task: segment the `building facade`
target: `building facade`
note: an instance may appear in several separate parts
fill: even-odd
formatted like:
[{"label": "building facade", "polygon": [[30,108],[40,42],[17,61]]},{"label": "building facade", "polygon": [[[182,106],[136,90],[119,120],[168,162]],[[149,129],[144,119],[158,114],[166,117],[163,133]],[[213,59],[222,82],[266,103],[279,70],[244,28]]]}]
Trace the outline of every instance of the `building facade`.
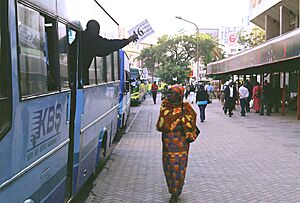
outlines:
[{"label": "building facade", "polygon": [[266,42],[260,45],[242,52],[238,54],[220,61],[209,64],[207,68],[208,74],[219,75],[227,75],[247,77],[250,76],[251,79],[261,82],[265,80],[271,83],[275,87],[275,91],[279,91],[281,94],[282,114],[284,114],[284,106],[287,100],[291,97],[296,98],[297,119],[300,119],[300,100],[299,96],[300,92],[300,41],[299,14],[300,0],[249,0],[249,18],[251,22],[265,30],[266,34]]}]

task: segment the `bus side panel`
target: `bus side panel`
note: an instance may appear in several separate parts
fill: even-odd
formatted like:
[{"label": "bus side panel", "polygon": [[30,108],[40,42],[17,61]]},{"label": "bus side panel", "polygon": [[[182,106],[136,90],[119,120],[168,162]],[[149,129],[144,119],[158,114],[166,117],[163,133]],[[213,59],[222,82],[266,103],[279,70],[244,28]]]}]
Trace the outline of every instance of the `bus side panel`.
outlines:
[{"label": "bus side panel", "polygon": [[95,170],[99,135],[103,131],[107,131],[107,149],[109,146],[110,142],[112,142],[113,138],[117,131],[117,118],[118,110],[119,88],[119,82],[114,83],[110,83],[83,89],[83,97],[82,95],[83,103],[83,110],[81,114],[80,133],[79,140],[74,141],[79,143],[78,165],[78,169],[76,172],[78,175],[76,179],[76,191],[77,193]]},{"label": "bus side panel", "polygon": [[[6,161],[10,167],[9,178],[13,179],[9,185],[0,194],[0,199],[4,202],[19,202],[20,199],[25,199],[30,197],[36,201],[40,202],[47,199],[46,197],[51,195],[58,187],[65,185],[66,171],[67,155],[69,126],[67,120],[68,110],[67,106],[68,102],[68,92],[54,95],[32,99],[15,103],[12,129],[5,139],[10,140],[10,145],[3,141],[0,144],[1,149],[3,144],[9,154]],[[59,192],[65,193],[65,187],[64,189]],[[1,164],[0,169],[5,166]],[[24,187],[25,182],[29,183]],[[17,178],[15,178],[19,174]]]}]

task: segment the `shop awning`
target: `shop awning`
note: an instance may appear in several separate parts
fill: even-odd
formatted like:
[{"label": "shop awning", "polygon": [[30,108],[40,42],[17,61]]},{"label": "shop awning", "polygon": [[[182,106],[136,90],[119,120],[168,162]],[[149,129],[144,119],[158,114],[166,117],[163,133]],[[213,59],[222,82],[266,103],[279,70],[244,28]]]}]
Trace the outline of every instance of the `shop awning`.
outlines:
[{"label": "shop awning", "polygon": [[291,71],[300,70],[300,28],[299,28],[290,32],[272,39],[258,46],[251,49],[246,50],[234,56],[215,62],[211,63],[207,65],[207,74],[219,75],[222,74],[256,74],[263,73],[282,72],[286,72]]}]

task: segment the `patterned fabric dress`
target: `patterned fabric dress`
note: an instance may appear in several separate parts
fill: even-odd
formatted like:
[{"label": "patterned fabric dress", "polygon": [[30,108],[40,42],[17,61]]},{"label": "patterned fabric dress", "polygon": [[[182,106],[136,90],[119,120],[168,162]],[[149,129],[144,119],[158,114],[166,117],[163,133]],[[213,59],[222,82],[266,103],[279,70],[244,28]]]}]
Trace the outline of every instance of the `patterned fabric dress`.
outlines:
[{"label": "patterned fabric dress", "polygon": [[184,136],[182,126],[177,126],[174,130],[168,133],[162,133],[163,151],[163,167],[165,176],[169,191],[169,193],[176,195],[180,195],[184,184],[185,177],[187,166],[188,157],[189,149],[189,142],[187,142]]},{"label": "patterned fabric dress", "polygon": [[179,196],[183,188],[187,165],[189,149],[189,144],[188,139],[196,134],[196,114],[192,107],[191,107],[189,103],[183,103],[183,97],[184,91],[182,87],[177,85],[171,87],[167,96],[163,101],[161,105],[160,111],[160,115],[156,126],[158,130],[162,132],[163,152],[163,167],[165,176],[169,191],[173,195]]}]

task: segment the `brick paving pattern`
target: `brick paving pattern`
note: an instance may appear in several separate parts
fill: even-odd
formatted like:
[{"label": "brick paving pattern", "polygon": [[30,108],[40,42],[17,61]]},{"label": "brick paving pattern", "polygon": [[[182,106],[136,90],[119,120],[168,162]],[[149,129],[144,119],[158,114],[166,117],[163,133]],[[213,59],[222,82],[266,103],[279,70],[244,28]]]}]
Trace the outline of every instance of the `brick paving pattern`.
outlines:
[{"label": "brick paving pattern", "polygon": [[[187,173],[183,191],[178,202],[187,203],[274,203],[295,203],[300,202],[300,121],[295,120],[295,116],[283,116],[279,115],[261,116],[254,113],[248,113],[245,117],[241,117],[239,111],[234,111],[234,115],[230,118],[223,113],[219,102],[216,100],[206,108],[206,121],[202,124],[198,118],[198,125],[202,131],[196,142],[191,144]],[[162,151],[161,134],[155,130],[155,126],[159,111],[159,103],[155,105],[149,97],[141,107],[137,107],[131,111],[136,111],[136,118],[113,152],[103,171],[99,175],[95,181],[86,203],[112,203],[125,202],[132,203],[147,202],[151,203],[168,202],[170,198],[163,173],[161,149]],[[199,114],[198,108],[194,103],[193,106]]]}]

